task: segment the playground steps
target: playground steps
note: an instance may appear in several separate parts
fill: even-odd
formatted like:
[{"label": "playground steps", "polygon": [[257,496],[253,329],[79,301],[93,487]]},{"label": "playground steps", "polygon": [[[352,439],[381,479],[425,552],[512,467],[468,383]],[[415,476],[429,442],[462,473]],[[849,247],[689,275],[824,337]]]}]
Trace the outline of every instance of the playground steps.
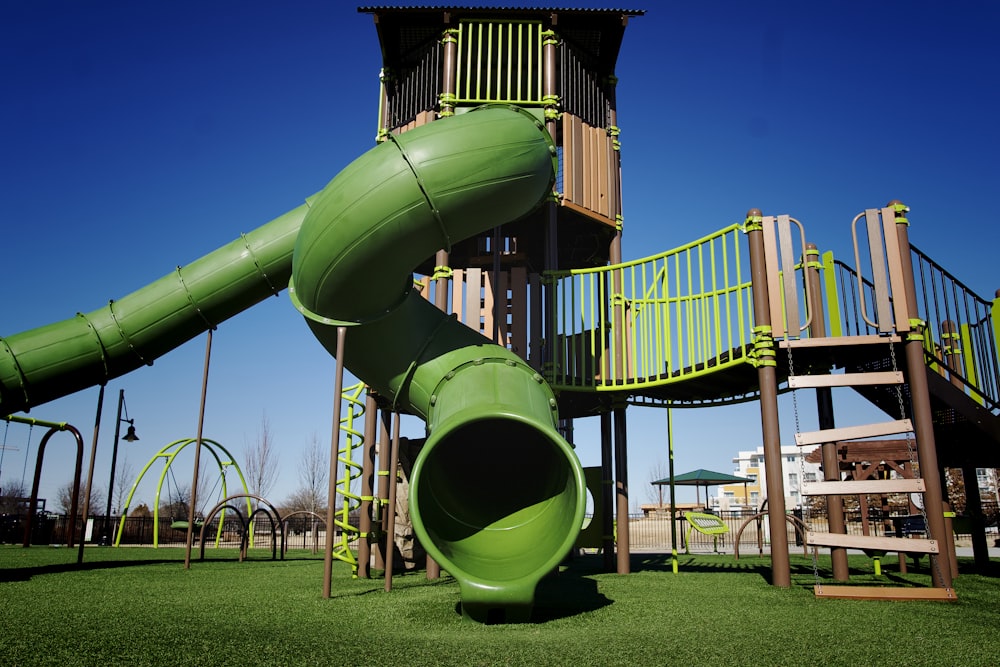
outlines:
[{"label": "playground steps", "polygon": [[[908,538],[808,532],[805,541],[810,546],[858,549],[868,551],[890,551],[933,554],[940,553],[937,540]],[[804,483],[801,490],[803,495],[855,495],[909,493],[924,493],[926,483],[920,478],[910,479],[880,479],[831,481]],[[906,382],[903,373],[896,369],[861,372],[825,373],[788,375],[789,388],[868,387],[898,387]],[[796,433],[795,441],[798,446],[805,446],[913,432],[913,425],[911,419],[898,420]],[[784,341],[791,355],[795,349],[818,349],[836,346],[864,346],[872,351],[877,352],[897,343],[899,336],[860,336],[854,337],[820,338]],[[886,598],[880,588],[878,597]],[[861,589],[848,586],[855,593]]]},{"label": "playground steps", "polygon": [[924,480],[920,478],[911,479],[903,478],[896,479],[881,479],[809,482],[803,483],[801,493],[806,496],[821,495],[850,495],[873,494],[908,493],[922,493],[926,490]]},{"label": "playground steps", "polygon": [[900,600],[957,601],[957,595],[953,588],[898,588],[874,586],[828,585],[816,584],[813,589],[816,597],[845,599],[868,600]]},{"label": "playground steps", "polygon": [[807,532],[806,537],[807,546],[832,547],[837,547],[869,551],[876,551],[931,554],[936,554],[940,552],[937,540],[917,538],[886,537],[880,536]]}]

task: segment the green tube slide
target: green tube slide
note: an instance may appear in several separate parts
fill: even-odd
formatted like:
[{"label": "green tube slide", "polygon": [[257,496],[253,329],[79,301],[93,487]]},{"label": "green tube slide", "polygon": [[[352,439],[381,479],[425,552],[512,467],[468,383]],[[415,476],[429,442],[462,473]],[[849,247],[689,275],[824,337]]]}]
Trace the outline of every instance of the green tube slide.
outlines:
[{"label": "green tube slide", "polygon": [[549,196],[554,175],[554,148],[543,126],[531,114],[509,107],[490,107],[425,125],[395,137],[362,155],[306,204],[98,311],[0,339],[0,414],[13,413],[126,374],[279,291],[291,280],[291,298],[321,343],[334,352],[337,324],[348,327],[343,362],[352,372],[404,410],[425,418],[428,438],[412,470],[410,501],[415,530],[425,549],[460,582],[463,614],[477,620],[524,620],[530,612],[537,584],[568,553],[582,524],[586,491],[583,471],[573,450],[556,432],[556,400],[544,380],[515,355],[445,315],[412,290],[412,269],[440,248],[528,214]]},{"label": "green tube slide", "polygon": [[293,260],[292,298],[323,345],[335,352],[337,325],[348,325],[343,361],[352,372],[401,407],[426,419],[428,437],[415,463],[410,482],[410,501],[415,532],[432,557],[460,582],[463,614],[478,621],[527,619],[538,582],[569,552],[582,524],[586,495],[584,473],[574,452],[556,430],[556,400],[544,380],[514,354],[440,312],[412,289],[412,268],[439,249],[529,213],[550,195],[554,173],[554,148],[544,127],[528,113],[507,107],[489,107],[410,130],[373,149],[343,170],[313,201],[297,239]]},{"label": "green tube slide", "polygon": [[116,378],[147,364],[216,325],[286,288],[291,272],[291,258],[296,236],[308,208],[305,204],[211,253],[98,310],[0,339],[0,414],[14,413]]}]

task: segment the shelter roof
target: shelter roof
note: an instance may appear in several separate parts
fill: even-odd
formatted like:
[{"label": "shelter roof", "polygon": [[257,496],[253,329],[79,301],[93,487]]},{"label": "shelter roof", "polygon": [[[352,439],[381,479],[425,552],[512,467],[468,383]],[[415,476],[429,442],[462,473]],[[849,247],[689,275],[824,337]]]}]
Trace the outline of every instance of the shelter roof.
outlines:
[{"label": "shelter roof", "polygon": [[[702,469],[698,469],[693,471],[674,476],[673,481],[674,485],[692,485],[703,486],[733,483],[752,483],[754,480],[729,474]],[[668,477],[663,479],[651,482],[652,485],[669,485],[672,480]]]}]

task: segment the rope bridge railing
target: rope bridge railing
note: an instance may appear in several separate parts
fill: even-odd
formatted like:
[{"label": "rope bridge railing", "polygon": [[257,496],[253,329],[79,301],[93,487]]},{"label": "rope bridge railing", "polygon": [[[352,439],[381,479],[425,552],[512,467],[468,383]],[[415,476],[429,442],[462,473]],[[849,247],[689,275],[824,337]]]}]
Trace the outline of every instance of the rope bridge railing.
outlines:
[{"label": "rope bridge railing", "polygon": [[752,304],[749,257],[742,238],[742,225],[735,224],[683,246],[648,258],[616,265],[547,274],[553,296],[549,312],[555,332],[548,369],[549,381],[558,389],[590,389],[598,391],[622,391],[679,382],[747,362],[752,355]]}]

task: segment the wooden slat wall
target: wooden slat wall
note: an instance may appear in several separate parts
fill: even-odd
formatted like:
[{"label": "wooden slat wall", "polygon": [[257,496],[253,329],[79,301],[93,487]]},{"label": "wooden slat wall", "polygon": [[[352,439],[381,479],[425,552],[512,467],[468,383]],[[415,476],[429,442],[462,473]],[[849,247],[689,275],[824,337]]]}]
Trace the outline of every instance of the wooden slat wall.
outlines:
[{"label": "wooden slat wall", "polygon": [[618,155],[614,148],[613,140],[604,128],[592,127],[573,114],[563,113],[563,204],[581,208],[603,218],[608,224],[615,224],[618,208],[618,182],[619,174]]},{"label": "wooden slat wall", "polygon": [[[542,323],[541,280],[538,274],[528,274],[526,267],[515,267],[500,272],[497,280],[500,298],[495,320],[493,304],[493,272],[478,268],[458,269],[453,270],[450,311],[459,321],[492,340],[496,339],[498,326],[500,342],[526,360],[534,368],[540,368],[540,354]],[[428,279],[424,278],[418,281],[422,295],[432,300],[434,291],[427,285]]]},{"label": "wooden slat wall", "polygon": [[436,117],[436,113],[432,110],[420,112],[413,121],[410,122],[403,126],[394,129],[394,132],[398,134],[432,122]]}]

